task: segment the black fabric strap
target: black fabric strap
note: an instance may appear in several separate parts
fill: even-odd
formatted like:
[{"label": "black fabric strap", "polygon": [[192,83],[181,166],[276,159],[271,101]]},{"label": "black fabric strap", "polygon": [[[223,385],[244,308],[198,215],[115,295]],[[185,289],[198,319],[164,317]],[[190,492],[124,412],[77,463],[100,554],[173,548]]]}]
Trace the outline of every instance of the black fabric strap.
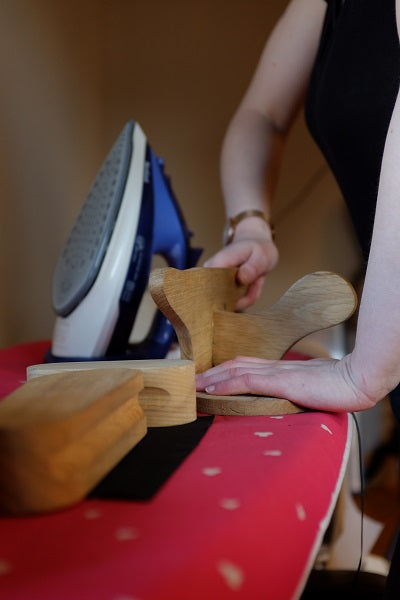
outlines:
[{"label": "black fabric strap", "polygon": [[212,423],[213,417],[206,416],[197,418],[195,422],[184,425],[168,427],[149,428],[147,434],[141,441],[97,486],[91,493],[89,497],[96,498],[139,500],[147,500],[153,497],[165,482],[199,443]]}]

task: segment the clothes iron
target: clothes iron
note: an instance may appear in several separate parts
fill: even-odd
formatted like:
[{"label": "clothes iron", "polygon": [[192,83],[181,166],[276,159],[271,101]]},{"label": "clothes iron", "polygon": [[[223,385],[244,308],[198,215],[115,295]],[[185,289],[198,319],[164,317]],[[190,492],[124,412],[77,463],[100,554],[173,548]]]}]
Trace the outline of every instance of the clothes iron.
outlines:
[{"label": "clothes iron", "polygon": [[163,162],[152,151],[140,126],[131,119],[125,126],[103,164],[89,192],[56,266],[53,279],[52,300],[56,318],[51,349],[46,358],[47,362],[106,359],[148,359],[165,357],[174,338],[174,331],[169,321],[157,310],[144,341],[134,344],[129,342],[130,337],[143,295],[147,287],[153,255],[161,254],[169,265],[179,269],[194,267],[202,251],[190,246],[191,236],[163,168]]}]

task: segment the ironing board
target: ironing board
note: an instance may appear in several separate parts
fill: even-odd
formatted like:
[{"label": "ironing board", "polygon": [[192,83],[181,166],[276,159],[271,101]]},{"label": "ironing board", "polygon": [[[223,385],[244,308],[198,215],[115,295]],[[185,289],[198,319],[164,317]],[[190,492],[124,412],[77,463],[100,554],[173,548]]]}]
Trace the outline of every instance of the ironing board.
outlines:
[{"label": "ironing board", "polygon": [[[199,444],[151,500],[132,502],[88,499],[64,511],[40,516],[17,518],[0,518],[0,597],[5,600],[136,600],[228,598],[289,600],[300,597],[334,507],[341,484],[349,452],[351,429],[349,415],[315,412],[306,412],[280,417],[216,417]],[[26,366],[40,363],[50,343],[38,342],[0,350],[0,398],[9,393],[25,381]]]}]

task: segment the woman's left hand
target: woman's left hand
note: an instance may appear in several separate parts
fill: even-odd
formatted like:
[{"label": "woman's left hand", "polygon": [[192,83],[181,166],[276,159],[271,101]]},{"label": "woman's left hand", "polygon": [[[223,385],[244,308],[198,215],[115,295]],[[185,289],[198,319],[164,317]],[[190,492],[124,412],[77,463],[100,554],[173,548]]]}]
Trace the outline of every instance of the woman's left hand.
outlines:
[{"label": "woman's left hand", "polygon": [[351,354],[340,360],[328,359],[314,359],[302,361],[270,360],[246,357],[238,357],[214,367],[203,373],[196,376],[196,386],[198,391],[203,391],[215,395],[235,395],[252,394],[283,398],[310,409],[333,411],[359,411],[373,406],[379,399],[370,398],[356,384],[351,371]]}]

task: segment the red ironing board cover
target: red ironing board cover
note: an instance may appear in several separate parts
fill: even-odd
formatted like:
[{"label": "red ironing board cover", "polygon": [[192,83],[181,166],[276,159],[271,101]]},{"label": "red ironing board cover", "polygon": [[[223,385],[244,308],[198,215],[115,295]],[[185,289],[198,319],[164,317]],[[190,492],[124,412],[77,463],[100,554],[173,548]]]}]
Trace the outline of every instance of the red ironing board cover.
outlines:
[{"label": "red ironing board cover", "polygon": [[[336,501],[349,451],[351,425],[347,414],[309,412],[281,417],[217,417],[199,444],[152,500],[143,502],[88,500],[61,512],[39,516],[0,519],[0,598],[7,600],[166,600],[227,599],[231,598],[285,600],[299,597],[311,568]],[[49,342],[37,342],[0,351],[0,396],[6,395],[23,383],[27,365],[41,363]]]}]

